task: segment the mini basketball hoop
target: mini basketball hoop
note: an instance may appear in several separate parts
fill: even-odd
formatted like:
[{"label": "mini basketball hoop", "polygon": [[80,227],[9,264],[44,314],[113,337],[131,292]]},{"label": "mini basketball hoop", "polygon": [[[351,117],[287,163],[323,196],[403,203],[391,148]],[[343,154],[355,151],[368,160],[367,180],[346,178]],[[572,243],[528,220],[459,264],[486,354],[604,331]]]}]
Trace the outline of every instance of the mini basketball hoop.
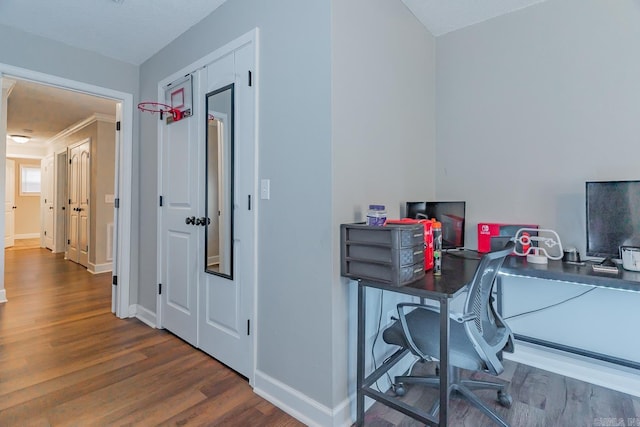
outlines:
[{"label": "mini basketball hoop", "polygon": [[138,109],[141,111],[155,113],[160,113],[160,118],[162,121],[164,113],[170,113],[172,117],[173,121],[180,121],[183,117],[183,113],[178,109],[166,104],[155,102],[146,101],[138,103]]}]

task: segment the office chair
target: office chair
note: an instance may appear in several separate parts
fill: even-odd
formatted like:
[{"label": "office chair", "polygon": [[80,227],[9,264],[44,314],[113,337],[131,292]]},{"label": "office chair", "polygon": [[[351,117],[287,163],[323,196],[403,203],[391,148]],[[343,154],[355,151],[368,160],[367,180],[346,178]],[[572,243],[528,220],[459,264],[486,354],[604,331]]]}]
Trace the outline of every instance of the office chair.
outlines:
[{"label": "office chair", "polygon": [[[485,254],[481,259],[470,285],[462,314],[450,313],[450,337],[449,366],[451,390],[465,398],[499,425],[508,426],[503,420],[479,399],[471,390],[478,389],[491,389],[497,391],[497,400],[503,406],[509,408],[513,400],[505,390],[505,384],[464,379],[460,375],[461,369],[487,372],[497,376],[505,370],[500,358],[503,351],[513,352],[513,333],[493,307],[492,289],[495,279],[504,260],[514,250],[515,244],[513,241],[507,243],[503,249]],[[422,361],[432,361],[440,355],[440,325],[438,308],[416,303],[402,303],[398,305],[399,320],[384,331],[383,338],[385,342],[408,349]],[[405,395],[404,384],[415,383],[435,388],[439,387],[438,367],[434,376],[411,376],[411,372],[406,376],[396,376],[394,390],[397,396]],[[439,401],[435,402],[430,411],[434,417],[439,411]]]}]

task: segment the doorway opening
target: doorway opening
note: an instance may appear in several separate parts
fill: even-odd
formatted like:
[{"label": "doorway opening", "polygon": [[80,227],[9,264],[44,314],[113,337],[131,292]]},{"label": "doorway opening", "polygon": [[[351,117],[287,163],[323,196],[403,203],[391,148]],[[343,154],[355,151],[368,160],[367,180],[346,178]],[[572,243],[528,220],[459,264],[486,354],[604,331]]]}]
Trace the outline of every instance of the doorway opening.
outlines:
[{"label": "doorway opening", "polygon": [[[111,258],[111,263],[102,263],[95,272],[113,270],[112,299],[112,312],[122,318],[130,316],[129,302],[131,243],[131,198],[133,98],[130,94],[44,74],[0,64],[0,82],[2,82],[3,102],[0,106],[0,128],[7,136],[16,131],[8,120],[8,112],[12,109],[8,105],[10,81],[25,83],[41,89],[56,90],[71,95],[83,97],[111,106],[111,121],[109,125],[114,133],[111,147],[110,166],[113,171],[109,181],[112,191],[104,190],[101,197],[93,196],[94,201],[112,205],[112,221],[95,228],[93,243],[101,243],[93,250],[97,253],[99,247],[105,258]],[[92,117],[81,120],[75,120],[75,125],[69,126],[63,131],[57,128],[55,137],[48,139],[49,146],[44,149],[52,158],[52,164],[60,166],[61,161],[66,163],[69,159],[66,147],[63,151],[57,144],[74,133],[82,134],[82,129],[87,127],[87,121],[104,121],[108,115],[97,111]],[[47,238],[50,231],[55,237],[47,243],[60,252],[60,245],[67,246],[70,239],[68,235],[69,221],[52,221],[54,225],[42,214],[40,224],[41,230],[47,227],[43,224],[48,221]],[[0,301],[11,299],[4,292],[4,251],[0,255]],[[51,197],[59,201],[68,201],[68,193],[61,199],[63,192],[58,185],[51,192]],[[69,208],[68,203],[59,203],[54,216]],[[6,179],[6,163],[1,161],[0,179]],[[54,180],[61,178],[66,172],[54,167]],[[23,156],[35,157],[31,147],[22,151]],[[20,129],[32,130],[35,136],[37,123]],[[0,192],[6,203],[6,187],[1,185]],[[1,158],[8,155],[6,144],[3,153],[0,149]],[[0,215],[2,223],[6,221],[6,216]],[[5,230],[5,224],[0,223],[0,230]],[[55,110],[68,108],[62,104]],[[48,210],[49,206],[42,205],[42,210]],[[68,218],[67,211],[61,216]],[[87,219],[87,228],[92,220]],[[53,114],[53,106],[48,113]],[[105,212],[104,205],[99,210]],[[41,236],[43,241],[45,236],[43,231]],[[92,152],[89,158],[97,154]]]}]

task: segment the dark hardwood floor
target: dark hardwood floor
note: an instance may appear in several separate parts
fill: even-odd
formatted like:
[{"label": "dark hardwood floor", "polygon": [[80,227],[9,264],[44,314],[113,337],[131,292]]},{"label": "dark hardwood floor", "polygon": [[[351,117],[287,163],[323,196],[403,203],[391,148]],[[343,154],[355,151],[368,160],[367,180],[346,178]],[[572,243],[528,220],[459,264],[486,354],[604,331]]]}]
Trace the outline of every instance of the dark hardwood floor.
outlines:
[{"label": "dark hardwood floor", "polygon": [[6,251],[5,284],[9,302],[0,306],[0,426],[65,426],[142,425],[298,426],[302,424],[255,394],[246,380],[210,357],[165,331],[150,328],[136,319],[118,319],[110,312],[111,296],[110,273],[92,275],[83,268],[43,249],[25,249],[17,251]]},{"label": "dark hardwood floor", "polygon": [[[111,296],[110,274],[92,275],[83,268],[43,249],[6,250],[5,282],[9,303],[0,305],[0,427],[10,426],[199,425],[234,426],[298,426],[302,424],[253,393],[247,381],[210,357],[163,330],[152,329],[135,319],[118,319],[110,312]],[[492,405],[513,427],[640,426],[640,399],[552,373],[506,361],[506,370],[500,378],[511,383],[510,390],[514,401],[511,410]],[[481,427],[494,425],[485,416],[462,400],[453,398],[449,421],[451,426]],[[367,413],[365,425],[378,427],[399,426],[411,427],[422,425],[376,403]],[[415,386],[408,389],[406,400],[428,407],[436,396],[436,391]],[[494,392],[479,393],[485,402],[493,402]],[[433,369],[429,364],[421,369]]]},{"label": "dark hardwood floor", "polygon": [[[587,427],[618,426],[623,427],[640,426],[640,398],[632,396],[532,367],[505,360],[505,371],[498,378],[480,373],[465,373],[476,379],[510,382],[509,391],[513,399],[512,407],[508,409],[497,404],[495,391],[477,391],[477,395],[513,427]],[[460,398],[452,397],[450,404],[449,427],[494,427],[496,424],[478,410]],[[365,416],[365,425],[369,427],[387,427],[392,426],[415,427],[424,425],[376,402]],[[427,410],[438,396],[438,391],[416,385],[407,387],[408,393],[402,398]],[[435,363],[426,363],[415,367],[416,372],[435,373]]]}]

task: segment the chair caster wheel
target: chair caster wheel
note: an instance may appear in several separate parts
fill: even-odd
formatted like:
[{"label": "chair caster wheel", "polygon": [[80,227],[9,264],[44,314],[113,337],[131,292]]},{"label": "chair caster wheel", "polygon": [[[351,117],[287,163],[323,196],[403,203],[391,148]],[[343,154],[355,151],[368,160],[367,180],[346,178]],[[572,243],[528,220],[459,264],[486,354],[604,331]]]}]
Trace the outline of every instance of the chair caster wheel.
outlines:
[{"label": "chair caster wheel", "polygon": [[398,383],[398,384],[393,385],[393,390],[396,396],[401,397],[405,395],[406,393],[406,389],[405,389],[403,384],[402,383]]},{"label": "chair caster wheel", "polygon": [[510,408],[512,405],[512,396],[506,392],[501,390],[497,392],[497,397],[498,403],[502,406],[506,408]]}]

